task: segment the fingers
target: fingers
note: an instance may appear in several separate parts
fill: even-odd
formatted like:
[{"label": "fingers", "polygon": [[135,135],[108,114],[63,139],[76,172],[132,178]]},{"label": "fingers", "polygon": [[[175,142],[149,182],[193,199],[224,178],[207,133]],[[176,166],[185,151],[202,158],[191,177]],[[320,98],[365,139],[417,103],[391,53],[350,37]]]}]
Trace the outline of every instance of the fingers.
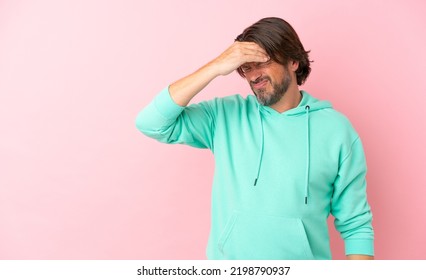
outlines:
[{"label": "fingers", "polygon": [[253,42],[235,42],[233,45],[234,48],[235,46],[235,50],[240,57],[242,63],[241,64],[252,62],[264,62],[270,59],[268,55],[264,49],[257,44]]},{"label": "fingers", "polygon": [[269,60],[269,56],[267,55],[266,51],[257,44],[252,42],[235,42],[218,57],[212,63],[217,66],[215,67],[220,75],[226,75],[237,69],[237,68],[246,63],[255,62],[265,62]]}]

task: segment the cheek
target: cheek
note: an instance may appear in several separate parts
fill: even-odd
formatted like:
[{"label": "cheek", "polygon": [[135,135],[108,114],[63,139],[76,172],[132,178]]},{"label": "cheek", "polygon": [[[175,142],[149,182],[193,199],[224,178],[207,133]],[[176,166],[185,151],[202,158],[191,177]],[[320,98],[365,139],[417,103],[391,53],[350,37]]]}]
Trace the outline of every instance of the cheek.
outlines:
[{"label": "cheek", "polygon": [[274,76],[272,76],[272,80],[277,84],[281,84],[284,80],[289,79],[291,80],[292,79],[291,74],[285,71],[281,71],[278,73],[279,72],[274,73]]}]

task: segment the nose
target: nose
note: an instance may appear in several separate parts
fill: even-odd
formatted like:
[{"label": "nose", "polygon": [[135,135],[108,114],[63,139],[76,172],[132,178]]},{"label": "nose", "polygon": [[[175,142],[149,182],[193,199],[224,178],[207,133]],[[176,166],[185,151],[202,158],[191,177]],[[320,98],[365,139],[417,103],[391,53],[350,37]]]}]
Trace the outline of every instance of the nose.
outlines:
[{"label": "nose", "polygon": [[251,82],[255,81],[257,79],[262,76],[262,72],[258,68],[254,67],[247,73],[245,73],[245,76],[248,81]]}]

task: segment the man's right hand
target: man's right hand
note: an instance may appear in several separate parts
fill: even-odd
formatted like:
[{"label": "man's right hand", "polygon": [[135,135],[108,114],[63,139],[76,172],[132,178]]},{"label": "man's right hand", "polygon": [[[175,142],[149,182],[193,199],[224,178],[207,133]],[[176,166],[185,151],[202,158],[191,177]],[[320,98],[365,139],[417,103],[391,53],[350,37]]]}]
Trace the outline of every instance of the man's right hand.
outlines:
[{"label": "man's right hand", "polygon": [[209,63],[214,67],[215,67],[218,75],[228,75],[242,65],[246,63],[253,62],[265,62],[269,60],[269,56],[267,55],[266,51],[257,44],[252,42],[237,42],[239,41],[233,43],[233,44],[214,60]]}]

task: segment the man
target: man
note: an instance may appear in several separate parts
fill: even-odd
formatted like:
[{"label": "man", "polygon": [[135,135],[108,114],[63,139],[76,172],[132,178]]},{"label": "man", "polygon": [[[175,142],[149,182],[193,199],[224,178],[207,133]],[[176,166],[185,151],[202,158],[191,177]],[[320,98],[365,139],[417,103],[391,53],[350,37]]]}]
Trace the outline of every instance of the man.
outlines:
[{"label": "man", "polygon": [[[212,194],[212,209],[211,230],[206,255],[210,259],[331,259],[327,221],[329,214],[335,216],[335,226],[345,241],[345,251],[348,259],[374,259],[372,216],[366,197],[366,165],[361,141],[346,117],[334,110],[329,102],[320,101],[297,87],[304,83],[311,70],[308,55],[293,28],[285,21],[279,18],[264,18],[246,29],[229,48],[216,58],[193,73],[173,83],[162,91],[138,116],[136,122],[138,129],[147,135],[165,143],[183,143],[199,148],[210,148],[214,154],[216,163]],[[229,74],[235,70],[247,80],[255,96],[250,95],[246,98],[236,95],[189,105],[190,100],[216,77]]]}]

